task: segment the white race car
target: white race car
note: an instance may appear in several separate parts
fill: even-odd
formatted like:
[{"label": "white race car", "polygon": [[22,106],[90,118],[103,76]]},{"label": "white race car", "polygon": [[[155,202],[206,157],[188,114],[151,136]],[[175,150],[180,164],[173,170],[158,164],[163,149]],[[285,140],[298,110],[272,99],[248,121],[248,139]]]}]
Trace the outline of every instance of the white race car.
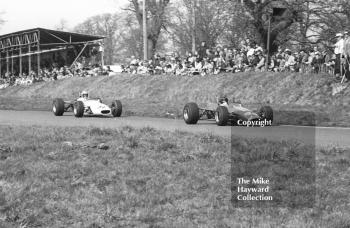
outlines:
[{"label": "white race car", "polygon": [[117,100],[113,101],[110,106],[102,103],[101,99],[85,99],[79,98],[73,101],[65,101],[61,98],[57,98],[53,100],[52,110],[55,116],[62,116],[64,112],[73,111],[75,117],[82,117],[85,115],[94,115],[107,116],[120,117],[122,113],[122,105],[121,101]]}]

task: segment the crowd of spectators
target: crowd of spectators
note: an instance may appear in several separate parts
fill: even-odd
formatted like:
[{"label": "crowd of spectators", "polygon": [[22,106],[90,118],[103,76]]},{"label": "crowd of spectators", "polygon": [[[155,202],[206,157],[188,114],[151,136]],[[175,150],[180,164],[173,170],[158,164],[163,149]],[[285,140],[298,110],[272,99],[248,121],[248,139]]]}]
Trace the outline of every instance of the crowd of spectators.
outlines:
[{"label": "crowd of spectators", "polygon": [[0,89],[7,88],[5,87],[12,86],[25,85],[30,85],[36,82],[48,81],[52,81],[59,80],[72,77],[89,77],[101,75],[108,75],[110,70],[111,69],[104,69],[99,65],[84,66],[78,62],[71,67],[65,66],[59,67],[54,63],[52,67],[49,68],[47,67],[42,68],[38,74],[36,69],[31,70],[29,74],[24,73],[20,74],[12,73],[5,73],[0,79]]},{"label": "crowd of spectators", "polygon": [[322,51],[316,46],[309,50],[301,50],[296,52],[286,49],[279,48],[277,52],[271,56],[266,65],[266,54],[261,46],[253,42],[247,40],[242,42],[240,48],[217,47],[216,49],[206,47],[206,43],[203,41],[198,51],[194,53],[188,52],[182,59],[176,52],[168,56],[161,56],[157,53],[150,61],[143,61],[132,56],[128,65],[124,67],[124,72],[135,74],[163,74],[186,75],[198,75],[217,74],[223,72],[230,72],[234,73],[239,72],[260,71],[266,71],[283,72],[287,71],[309,73],[321,73],[319,72],[333,73],[336,59],[336,56],[330,52]]},{"label": "crowd of spectators", "polygon": [[[122,65],[122,72],[133,74],[155,74],[160,75],[164,74],[185,76],[183,75],[202,75],[202,76],[227,72],[233,73],[242,72],[259,72],[263,71],[280,72],[322,73],[337,74],[344,74],[339,70],[342,54],[342,50],[346,47],[345,42],[347,34],[337,34],[338,42],[336,43],[334,52],[330,50],[320,50],[317,46],[307,49],[292,52],[289,48],[283,49],[279,47],[277,52],[272,55],[266,64],[266,54],[262,47],[248,39],[241,42],[238,48],[221,47],[211,48],[207,47],[206,43],[203,41],[197,51],[193,53],[189,52],[182,58],[176,51],[170,55],[162,56],[156,53],[150,61],[144,61],[132,56],[129,62],[126,66]],[[38,74],[36,70],[26,74],[19,75],[6,73],[0,80],[0,89],[10,86],[23,85],[28,85],[40,81],[47,81],[58,80],[71,77],[88,77],[100,75],[108,75],[112,72],[110,68],[103,69],[100,65],[87,65],[82,61],[78,61],[70,67],[66,66],[58,67],[55,63],[50,67],[43,67]],[[349,40],[349,51],[350,49],[350,38]]]}]

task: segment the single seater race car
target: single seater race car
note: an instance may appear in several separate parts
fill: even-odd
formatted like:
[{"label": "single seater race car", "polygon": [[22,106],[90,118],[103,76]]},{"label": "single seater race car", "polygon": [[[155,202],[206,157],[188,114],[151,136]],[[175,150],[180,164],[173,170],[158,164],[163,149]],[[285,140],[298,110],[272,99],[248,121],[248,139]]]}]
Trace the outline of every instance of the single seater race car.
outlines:
[{"label": "single seater race car", "polygon": [[112,115],[114,117],[120,117],[122,113],[122,104],[120,100],[114,100],[110,106],[102,103],[101,99],[97,98],[98,99],[89,99],[86,93],[83,92],[81,96],[77,99],[72,101],[65,101],[60,98],[55,98],[53,101],[52,110],[55,116],[63,116],[64,112],[73,111],[75,117],[82,117],[85,115],[93,115],[108,116]]},{"label": "single seater race car", "polygon": [[250,126],[263,126],[272,125],[273,117],[273,109],[269,106],[262,106],[257,113],[246,108],[244,108],[240,102],[238,103],[234,102],[229,105],[227,98],[222,98],[218,100],[218,107],[214,110],[199,108],[197,104],[193,102],[188,103],[184,106],[183,113],[183,117],[186,124],[196,124],[199,120],[204,118],[211,119],[215,119],[217,126],[224,126],[230,123],[231,125]]}]

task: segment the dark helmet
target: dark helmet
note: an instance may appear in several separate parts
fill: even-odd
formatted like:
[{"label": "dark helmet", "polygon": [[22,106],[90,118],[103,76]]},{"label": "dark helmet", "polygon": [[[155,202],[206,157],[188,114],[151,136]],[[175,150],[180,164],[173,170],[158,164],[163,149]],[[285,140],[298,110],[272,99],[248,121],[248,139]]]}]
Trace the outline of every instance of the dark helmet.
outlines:
[{"label": "dark helmet", "polygon": [[224,97],[221,97],[218,99],[218,103],[221,104],[225,103],[224,102],[228,103],[228,98],[226,96],[222,96]]}]

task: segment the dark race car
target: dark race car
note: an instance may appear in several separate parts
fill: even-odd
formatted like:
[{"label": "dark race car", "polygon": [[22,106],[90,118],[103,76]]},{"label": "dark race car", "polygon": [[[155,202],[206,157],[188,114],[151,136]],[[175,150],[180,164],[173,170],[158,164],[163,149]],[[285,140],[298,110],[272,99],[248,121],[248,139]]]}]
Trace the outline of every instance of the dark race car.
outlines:
[{"label": "dark race car", "polygon": [[215,119],[217,126],[224,126],[228,124],[234,125],[245,126],[265,126],[272,125],[273,117],[273,109],[269,106],[262,106],[259,111],[255,112],[249,109],[243,107],[241,103],[233,103],[229,105],[227,98],[222,98],[224,99],[219,99],[217,108],[214,110],[199,108],[196,103],[192,102],[186,104],[183,110],[183,117],[186,124],[195,124],[201,119]]}]

